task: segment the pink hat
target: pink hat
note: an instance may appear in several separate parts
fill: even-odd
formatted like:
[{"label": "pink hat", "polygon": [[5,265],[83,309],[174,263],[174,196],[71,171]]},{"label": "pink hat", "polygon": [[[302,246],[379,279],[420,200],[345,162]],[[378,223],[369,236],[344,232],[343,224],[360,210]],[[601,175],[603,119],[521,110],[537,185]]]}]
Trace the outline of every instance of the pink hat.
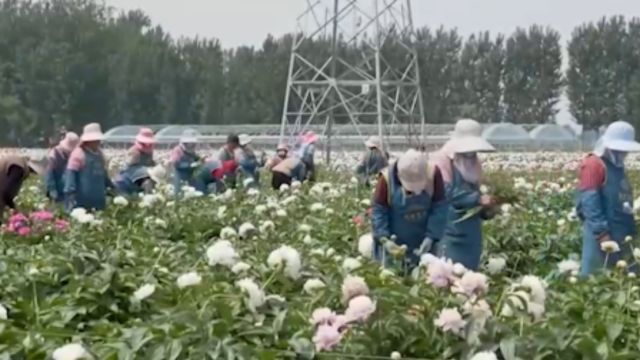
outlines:
[{"label": "pink hat", "polygon": [[288,151],[289,149],[288,145],[285,143],[279,143],[276,149],[278,151],[285,150],[283,151]]},{"label": "pink hat", "polygon": [[317,134],[316,134],[312,131],[307,131],[303,137],[303,141],[305,144],[309,144],[317,142],[318,138]]},{"label": "pink hat", "polygon": [[136,137],[136,142],[144,144],[154,144],[155,140],[153,131],[149,128],[141,128],[138,133]]},{"label": "pink hat", "polygon": [[72,132],[67,132],[65,135],[64,139],[60,141],[60,146],[66,150],[70,151],[74,149],[78,144],[80,141],[80,139],[76,133]]},{"label": "pink hat", "polygon": [[104,136],[102,132],[101,127],[99,123],[91,123],[84,126],[81,138],[80,137],[81,142],[85,142],[100,141],[104,139]]}]

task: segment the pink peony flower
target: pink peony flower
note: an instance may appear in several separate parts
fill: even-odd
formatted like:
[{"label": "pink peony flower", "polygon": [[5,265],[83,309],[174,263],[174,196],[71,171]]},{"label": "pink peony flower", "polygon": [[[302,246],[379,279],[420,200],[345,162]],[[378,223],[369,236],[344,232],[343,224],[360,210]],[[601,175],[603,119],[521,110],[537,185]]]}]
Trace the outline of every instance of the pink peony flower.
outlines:
[{"label": "pink peony flower", "polygon": [[316,346],[316,351],[330,350],[341,341],[342,335],[337,327],[329,325],[323,324],[318,327],[314,336],[312,339]]},{"label": "pink peony flower", "polygon": [[365,321],[374,313],[376,309],[376,304],[368,296],[362,295],[363,296],[358,296],[350,300],[347,310],[345,312],[346,319],[350,321]]},{"label": "pink peony flower", "polygon": [[31,218],[37,221],[45,222],[52,221],[54,218],[53,212],[52,214],[51,212],[44,210],[40,211],[36,211],[31,214]]},{"label": "pink peony flower", "polygon": [[319,308],[314,310],[312,314],[311,323],[314,325],[319,325],[332,324],[336,321],[336,316],[335,312],[328,308]]},{"label": "pink peony flower", "polygon": [[12,215],[11,215],[8,221],[10,224],[23,223],[28,221],[28,218],[24,215],[21,213],[16,213]]},{"label": "pink peony flower", "polygon": [[458,293],[462,293],[468,297],[485,293],[488,291],[487,277],[483,274],[471,271],[467,271],[457,283],[454,292]]},{"label": "pink peony flower", "polygon": [[462,317],[458,310],[454,308],[447,309],[443,309],[440,313],[438,318],[433,323],[440,328],[445,332],[452,332],[457,335],[461,334],[466,325],[466,321]]},{"label": "pink peony flower", "polygon": [[17,232],[20,236],[26,236],[30,235],[31,231],[31,229],[29,227],[25,226],[21,227],[20,227]]},{"label": "pink peony flower", "polygon": [[67,230],[69,226],[69,222],[65,220],[59,219],[55,221],[54,225],[55,229],[59,231],[63,231]]},{"label": "pink peony flower", "polygon": [[444,288],[448,287],[452,284],[455,279],[454,274],[454,269],[452,263],[449,261],[445,261],[441,259],[433,259],[428,262],[427,274],[428,276],[427,282],[437,288]]}]

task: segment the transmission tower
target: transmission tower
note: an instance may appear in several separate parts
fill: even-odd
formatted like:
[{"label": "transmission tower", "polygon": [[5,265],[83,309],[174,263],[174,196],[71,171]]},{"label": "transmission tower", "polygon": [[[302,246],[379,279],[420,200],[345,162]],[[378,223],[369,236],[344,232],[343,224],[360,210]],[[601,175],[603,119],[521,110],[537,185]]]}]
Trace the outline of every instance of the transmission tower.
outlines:
[{"label": "transmission tower", "polygon": [[330,162],[332,142],[345,141],[346,137],[334,133],[334,125],[350,125],[361,141],[369,135],[378,135],[387,146],[391,142],[414,145],[422,144],[424,139],[424,111],[420,86],[417,52],[414,47],[415,37],[410,0],[306,0],[307,8],[297,19],[296,34],[292,46],[280,136],[280,140],[290,140],[307,129],[321,130],[326,154],[326,162]]}]

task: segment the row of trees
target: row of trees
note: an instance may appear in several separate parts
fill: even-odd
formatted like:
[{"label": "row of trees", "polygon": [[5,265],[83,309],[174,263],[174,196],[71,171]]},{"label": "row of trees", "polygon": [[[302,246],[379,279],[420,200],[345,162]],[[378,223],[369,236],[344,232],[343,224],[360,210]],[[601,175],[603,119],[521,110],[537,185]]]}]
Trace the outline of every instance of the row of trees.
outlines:
[{"label": "row of trees", "polygon": [[[34,138],[33,134],[48,134],[61,125],[77,129],[85,122],[98,120],[106,128],[129,123],[183,123],[196,124],[273,123],[279,121],[282,111],[292,34],[277,38],[267,37],[261,48],[247,47],[223,49],[219,41],[207,39],[174,39],[140,11],[118,13],[92,0],[52,0],[44,1],[0,0],[0,122],[5,130],[0,135],[0,142],[18,142]],[[553,120],[561,94],[566,87],[573,115],[590,129],[623,117],[636,123],[640,110],[640,20],[615,17],[577,27],[568,43],[569,68],[563,73],[561,40],[558,31],[537,26],[517,30],[508,37],[481,32],[464,40],[455,30],[420,28],[415,45],[419,54],[421,82],[427,118],[430,123],[452,122],[459,117],[472,117],[485,122],[545,123]],[[327,55],[327,41],[310,43],[310,52]]]}]

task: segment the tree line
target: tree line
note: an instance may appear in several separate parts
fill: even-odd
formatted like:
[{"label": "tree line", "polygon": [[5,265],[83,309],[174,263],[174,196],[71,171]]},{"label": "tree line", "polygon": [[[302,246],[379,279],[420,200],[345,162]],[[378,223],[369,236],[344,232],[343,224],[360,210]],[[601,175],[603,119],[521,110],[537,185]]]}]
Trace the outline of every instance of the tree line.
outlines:
[{"label": "tree line", "polygon": [[[0,135],[0,142],[27,145],[37,136],[49,135],[61,126],[78,130],[86,122],[99,120],[105,129],[124,124],[174,123],[182,124],[276,123],[280,121],[293,33],[279,37],[267,36],[261,47],[243,46],[226,50],[217,39],[174,38],[141,11],[120,12],[93,0],[50,0],[44,1],[0,0],[0,124],[4,130]],[[450,123],[461,117],[471,117],[483,122],[544,123],[552,121],[557,112],[557,103],[566,88],[572,114],[589,129],[620,119],[637,123],[640,112],[640,19],[618,16],[584,24],[575,29],[567,44],[568,68],[563,72],[561,35],[553,29],[536,25],[518,29],[508,36],[483,32],[464,38],[454,29],[418,28],[415,46],[419,54],[421,84],[428,123]],[[320,40],[307,44],[307,50],[321,58],[328,55],[328,41]],[[354,46],[340,49],[357,54],[358,49]]]}]

